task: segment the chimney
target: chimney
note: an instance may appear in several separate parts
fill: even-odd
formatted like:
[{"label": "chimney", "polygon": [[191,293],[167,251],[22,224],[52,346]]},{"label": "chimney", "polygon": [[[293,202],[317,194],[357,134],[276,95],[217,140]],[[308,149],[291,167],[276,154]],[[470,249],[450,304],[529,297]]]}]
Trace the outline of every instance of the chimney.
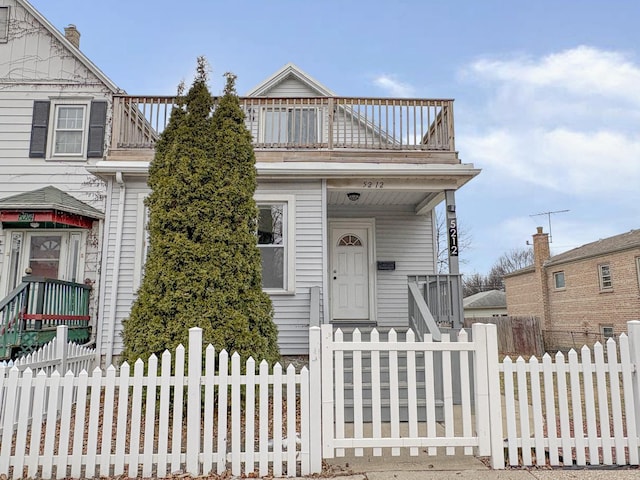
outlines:
[{"label": "chimney", "polygon": [[543,233],[543,227],[537,227],[537,233],[533,235],[534,264],[536,271],[540,269],[546,260],[550,258],[549,237],[547,233]]},{"label": "chimney", "polygon": [[80,39],[80,33],[77,29],[75,25],[69,24],[65,29],[65,38],[72,44],[79,49]]}]

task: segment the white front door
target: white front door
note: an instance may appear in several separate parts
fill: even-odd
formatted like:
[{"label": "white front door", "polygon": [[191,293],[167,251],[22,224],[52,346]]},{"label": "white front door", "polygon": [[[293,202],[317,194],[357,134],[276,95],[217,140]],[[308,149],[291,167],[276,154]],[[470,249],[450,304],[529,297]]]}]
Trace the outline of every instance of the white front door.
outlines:
[{"label": "white front door", "polygon": [[337,226],[331,229],[332,257],[330,274],[331,290],[332,320],[370,320],[370,290],[368,232],[368,228],[350,228]]}]

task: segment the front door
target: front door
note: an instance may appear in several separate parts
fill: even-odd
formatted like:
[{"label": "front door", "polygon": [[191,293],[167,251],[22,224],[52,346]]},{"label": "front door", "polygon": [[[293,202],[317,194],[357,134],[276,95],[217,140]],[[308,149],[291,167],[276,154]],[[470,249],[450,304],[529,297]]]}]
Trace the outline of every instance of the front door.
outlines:
[{"label": "front door", "polygon": [[368,234],[368,228],[333,227],[331,235],[332,249],[332,259],[330,271],[332,320],[370,320],[370,292]]},{"label": "front door", "polygon": [[8,231],[8,236],[10,248],[9,261],[5,269],[4,295],[20,284],[23,276],[29,271],[31,275],[41,277],[66,280],[74,282],[78,281],[81,270],[81,233],[72,231],[64,232],[57,230],[39,231]]}]

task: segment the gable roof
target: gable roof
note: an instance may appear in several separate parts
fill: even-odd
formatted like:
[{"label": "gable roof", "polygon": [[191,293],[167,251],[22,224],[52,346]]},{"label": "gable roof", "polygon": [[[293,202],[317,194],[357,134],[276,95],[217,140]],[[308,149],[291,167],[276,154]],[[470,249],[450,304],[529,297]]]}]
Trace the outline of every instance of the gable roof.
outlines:
[{"label": "gable roof", "polygon": [[463,308],[467,309],[472,308],[497,308],[502,307],[506,308],[506,293],[498,290],[488,290],[490,291],[479,292],[463,299]]},{"label": "gable roof", "polygon": [[26,0],[14,0],[21,6],[37,19],[37,21],[57,40],[76,58],[114,93],[124,92],[116,86],[102,71],[77,48],[36,9]]},{"label": "gable roof", "polygon": [[628,232],[592,242],[560,254],[553,256],[545,262],[544,266],[549,266],[590,257],[598,256],[637,247],[640,247],[640,229],[636,229]]},{"label": "gable roof", "polygon": [[62,211],[95,219],[100,219],[104,218],[104,214],[95,208],[52,186],[48,186],[33,191],[22,193],[5,198],[0,199],[0,209],[7,210],[34,209],[49,209]]},{"label": "gable roof", "polygon": [[336,94],[309,75],[303,71],[293,63],[288,63],[279,70],[248,92],[245,96],[264,96],[270,90],[280,83],[290,77],[296,78],[299,81],[318,93],[318,96],[336,96]]}]

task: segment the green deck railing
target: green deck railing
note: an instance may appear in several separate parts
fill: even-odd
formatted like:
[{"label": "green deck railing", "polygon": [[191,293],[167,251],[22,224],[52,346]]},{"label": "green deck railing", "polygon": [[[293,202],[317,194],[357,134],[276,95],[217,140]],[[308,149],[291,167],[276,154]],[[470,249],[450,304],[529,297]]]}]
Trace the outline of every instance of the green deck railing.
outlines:
[{"label": "green deck railing", "polygon": [[55,335],[55,330],[58,325],[68,325],[71,338],[80,341],[88,339],[90,318],[89,313],[89,302],[91,287],[87,285],[35,276],[27,276],[22,278],[22,283],[11,292],[4,300],[0,301],[0,360],[30,352],[52,339]]}]

